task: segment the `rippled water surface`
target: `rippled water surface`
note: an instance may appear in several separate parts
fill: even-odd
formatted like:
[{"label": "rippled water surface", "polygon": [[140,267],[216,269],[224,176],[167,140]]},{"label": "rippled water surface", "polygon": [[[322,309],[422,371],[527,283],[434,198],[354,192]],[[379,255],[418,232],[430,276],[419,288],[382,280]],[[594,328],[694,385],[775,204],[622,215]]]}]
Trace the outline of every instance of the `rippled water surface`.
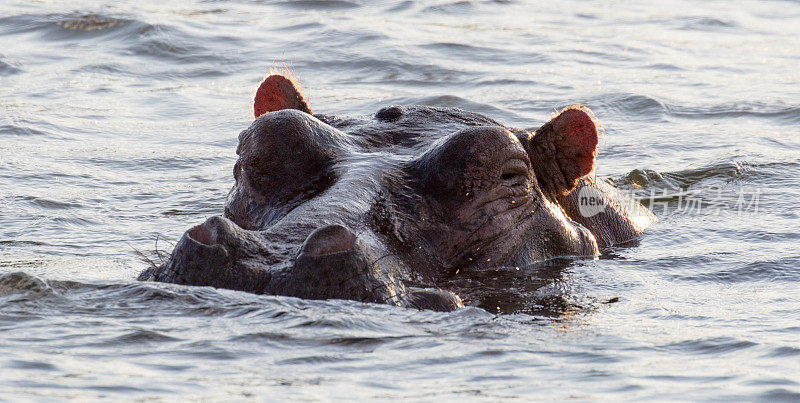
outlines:
[{"label": "rippled water surface", "polygon": [[[138,398],[385,399],[579,399],[800,400],[800,250],[800,216],[800,4],[794,1],[618,3],[491,1],[174,1],[115,3],[81,0],[74,2],[4,1],[0,7],[0,398]],[[420,104],[463,107],[519,127],[538,127],[555,108],[579,102],[593,108],[607,132],[600,145],[598,174],[643,198],[660,219],[636,245],[610,251],[597,260],[574,260],[525,269],[547,283],[534,298],[543,308],[535,312],[498,314],[471,307],[448,314],[342,301],[309,301],[205,288],[135,282],[135,277],[145,266],[132,249],[138,249],[156,261],[187,228],[221,211],[231,179],[238,133],[251,122],[251,95],[268,66],[284,64],[294,68],[315,111],[365,116],[388,104]]]}]

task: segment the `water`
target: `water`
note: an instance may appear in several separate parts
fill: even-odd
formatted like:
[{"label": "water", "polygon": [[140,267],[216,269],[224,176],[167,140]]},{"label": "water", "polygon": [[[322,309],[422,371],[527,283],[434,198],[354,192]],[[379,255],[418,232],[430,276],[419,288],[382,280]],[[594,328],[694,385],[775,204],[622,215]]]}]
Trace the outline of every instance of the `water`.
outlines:
[{"label": "water", "polygon": [[[0,12],[0,399],[96,398],[323,399],[354,397],[365,399],[581,399],[800,400],[799,252],[800,126],[800,4],[791,1],[623,3],[603,5],[506,1],[296,1],[133,2],[120,4],[83,0],[75,2],[3,2]],[[472,307],[453,313],[425,312],[345,301],[314,301],[133,281],[144,267],[133,247],[157,260],[156,247],[164,254],[185,229],[220,211],[232,179],[237,134],[251,122],[252,92],[268,66],[285,64],[297,72],[314,111],[365,116],[390,103],[460,106],[519,127],[539,126],[555,108],[578,102],[592,107],[607,131],[600,145],[599,175],[646,199],[660,219],[636,246],[615,249],[597,260],[571,260],[551,272],[536,301],[549,301],[538,314],[495,314]]]}]

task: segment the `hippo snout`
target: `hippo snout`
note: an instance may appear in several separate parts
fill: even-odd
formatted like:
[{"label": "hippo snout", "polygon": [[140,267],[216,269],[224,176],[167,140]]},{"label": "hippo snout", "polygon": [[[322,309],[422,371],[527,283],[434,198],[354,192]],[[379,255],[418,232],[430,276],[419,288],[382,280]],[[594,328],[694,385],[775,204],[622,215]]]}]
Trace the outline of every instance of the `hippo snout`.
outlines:
[{"label": "hippo snout", "polygon": [[276,284],[276,293],[310,299],[350,299],[366,302],[375,302],[402,305],[401,299],[405,293],[403,285],[386,272],[380,269],[375,263],[377,259],[351,230],[341,225],[327,225],[314,230],[306,239],[296,255],[293,266]]},{"label": "hippo snout", "polygon": [[392,270],[377,264],[379,260],[352,231],[341,225],[329,225],[317,229],[310,234],[302,245],[286,283],[286,288],[281,290],[283,294],[314,299],[323,299],[338,298],[358,300],[364,302],[376,302],[402,306],[443,311],[449,311],[463,307],[461,299],[452,292],[435,289],[423,289],[407,287],[392,275]]},{"label": "hippo snout", "polygon": [[256,293],[264,293],[271,280],[271,273],[263,269],[267,262],[262,240],[256,235],[240,228],[233,222],[221,216],[214,216],[186,231],[176,244],[169,259],[159,267],[152,267],[141,273],[138,279],[144,281],[157,281],[202,286],[209,286],[239,289]]},{"label": "hippo snout", "polygon": [[183,235],[191,240],[205,246],[211,246],[229,244],[237,238],[237,226],[230,220],[220,216],[215,216],[208,219],[203,223],[191,228]]}]

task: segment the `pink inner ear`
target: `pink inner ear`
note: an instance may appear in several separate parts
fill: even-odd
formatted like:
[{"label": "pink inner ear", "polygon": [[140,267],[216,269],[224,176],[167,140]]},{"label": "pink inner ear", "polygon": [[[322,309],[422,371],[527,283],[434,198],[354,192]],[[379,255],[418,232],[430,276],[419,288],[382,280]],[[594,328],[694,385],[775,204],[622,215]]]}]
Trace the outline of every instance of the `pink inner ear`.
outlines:
[{"label": "pink inner ear", "polygon": [[557,116],[554,120],[554,129],[563,135],[564,146],[569,147],[568,154],[574,155],[574,163],[578,166],[581,176],[588,174],[594,169],[595,156],[595,152],[598,141],[598,136],[597,129],[593,120],[587,113],[579,109],[567,109]]},{"label": "pink inner ear", "polygon": [[260,85],[255,95],[254,110],[254,114],[256,118],[265,113],[285,109],[296,109],[299,101],[299,95],[293,83],[288,79],[281,75],[269,75]]}]

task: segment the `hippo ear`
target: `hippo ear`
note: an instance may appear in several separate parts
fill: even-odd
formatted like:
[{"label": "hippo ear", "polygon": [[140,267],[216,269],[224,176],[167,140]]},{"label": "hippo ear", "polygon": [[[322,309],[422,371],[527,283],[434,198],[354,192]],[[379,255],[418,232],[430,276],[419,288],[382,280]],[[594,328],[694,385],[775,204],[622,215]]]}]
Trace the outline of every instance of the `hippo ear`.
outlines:
[{"label": "hippo ear", "polygon": [[534,171],[542,191],[548,196],[565,195],[574,189],[578,180],[594,171],[596,160],[596,147],[598,143],[598,133],[595,115],[586,107],[573,105],[568,107],[536,131],[529,143],[528,151]]},{"label": "hippo ear", "polygon": [[269,76],[262,81],[257,90],[254,101],[254,114],[256,118],[265,113],[286,109],[296,109],[310,114],[312,113],[308,105],[294,83],[288,78],[282,75],[275,74]]}]

